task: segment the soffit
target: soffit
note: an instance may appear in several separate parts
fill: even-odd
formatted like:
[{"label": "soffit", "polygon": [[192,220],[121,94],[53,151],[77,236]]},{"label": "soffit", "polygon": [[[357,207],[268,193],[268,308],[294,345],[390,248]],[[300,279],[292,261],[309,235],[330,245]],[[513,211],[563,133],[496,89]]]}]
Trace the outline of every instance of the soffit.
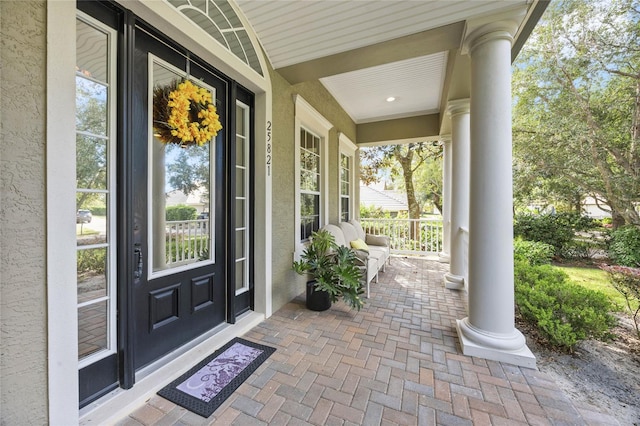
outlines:
[{"label": "soffit", "polygon": [[[289,0],[272,1],[254,0],[235,0],[255,31],[271,63],[276,70],[282,69],[283,75],[293,83],[300,82],[290,78],[296,66],[310,68],[317,64],[326,65],[322,58],[334,58],[341,63],[335,63],[335,72],[331,73],[331,64],[318,76],[314,75],[311,79],[319,78],[357,124],[396,117],[403,117],[439,111],[446,78],[445,73],[450,46],[443,47],[441,51],[434,51],[434,45],[424,45],[424,53],[416,49],[401,59],[390,57],[386,63],[383,57],[372,66],[371,49],[416,35],[468,20],[491,15],[530,2],[526,0],[485,1],[409,0],[309,0],[305,1]],[[459,25],[453,41],[457,50],[464,25]],[[395,96],[398,101],[388,104],[383,103],[388,96]],[[360,57],[365,58],[359,68],[357,63]],[[343,71],[347,61],[349,72]]]}]

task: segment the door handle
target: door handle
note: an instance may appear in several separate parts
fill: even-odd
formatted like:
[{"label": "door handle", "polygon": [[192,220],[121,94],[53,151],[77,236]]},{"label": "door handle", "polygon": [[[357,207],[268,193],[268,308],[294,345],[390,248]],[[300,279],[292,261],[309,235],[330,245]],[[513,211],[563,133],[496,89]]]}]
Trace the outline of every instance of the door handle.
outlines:
[{"label": "door handle", "polygon": [[142,276],[143,268],[143,255],[142,250],[139,244],[135,244],[134,252],[134,256],[138,257],[137,258],[136,264],[136,268],[134,271],[134,278],[139,280]]}]

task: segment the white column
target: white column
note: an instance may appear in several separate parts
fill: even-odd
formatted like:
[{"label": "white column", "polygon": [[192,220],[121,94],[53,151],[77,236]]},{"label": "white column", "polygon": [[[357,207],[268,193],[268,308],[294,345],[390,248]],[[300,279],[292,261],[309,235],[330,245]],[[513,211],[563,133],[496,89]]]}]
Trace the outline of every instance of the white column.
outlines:
[{"label": "white column", "polygon": [[451,118],[451,174],[451,189],[450,216],[451,220],[450,231],[450,271],[444,275],[445,288],[460,290],[464,288],[467,262],[469,223],[470,171],[470,106],[469,99],[460,99],[448,102],[447,111]]},{"label": "white column", "polygon": [[511,101],[511,48],[514,34],[517,27],[516,22],[502,21],[484,25],[472,32],[465,40],[471,59],[471,92],[470,115],[471,143],[470,186],[469,284],[469,317],[457,321],[457,329],[464,354],[535,368],[535,357],[528,348],[523,335],[514,326],[514,277],[513,254]]},{"label": "white column", "polygon": [[451,135],[441,135],[441,139],[443,144],[443,179],[442,202],[443,239],[442,242],[442,251],[439,255],[439,261],[443,263],[448,263],[450,260],[451,223],[451,178],[452,174],[451,143]]}]

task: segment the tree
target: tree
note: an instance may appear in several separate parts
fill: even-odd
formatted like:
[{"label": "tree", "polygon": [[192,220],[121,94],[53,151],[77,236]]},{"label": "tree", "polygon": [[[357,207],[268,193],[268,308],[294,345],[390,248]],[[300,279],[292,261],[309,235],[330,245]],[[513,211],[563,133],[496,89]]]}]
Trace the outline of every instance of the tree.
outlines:
[{"label": "tree", "polygon": [[83,78],[77,77],[76,82],[76,97],[77,101],[76,126],[79,131],[76,136],[76,187],[85,191],[76,192],[76,203],[78,208],[86,208],[87,204],[101,199],[102,194],[85,190],[96,189],[105,189],[107,176],[107,143],[105,139],[95,135],[106,135],[107,113],[106,88],[102,85]]},{"label": "tree", "polygon": [[[416,187],[415,177],[425,165],[429,165],[428,170],[433,171],[435,166],[431,162],[441,162],[441,148],[431,143],[420,142],[401,145],[391,145],[368,148],[361,150],[361,180],[367,184],[378,181],[380,177],[379,173],[380,169],[389,169],[392,176],[400,176],[406,193],[410,219],[419,219],[424,201],[428,199],[432,200],[441,212],[441,198],[442,188],[436,184],[432,184]],[[413,239],[417,231],[413,228],[411,234]],[[423,183],[429,182],[434,179],[425,179]],[[440,181],[442,177],[441,171],[439,177]]]},{"label": "tree", "polygon": [[616,224],[640,223],[640,219],[634,205],[640,198],[640,6],[639,0],[608,0],[588,2],[572,0],[552,3],[514,65],[514,158],[516,195],[524,198],[547,193],[563,199],[570,205],[576,205],[576,196],[591,195],[609,208]]}]

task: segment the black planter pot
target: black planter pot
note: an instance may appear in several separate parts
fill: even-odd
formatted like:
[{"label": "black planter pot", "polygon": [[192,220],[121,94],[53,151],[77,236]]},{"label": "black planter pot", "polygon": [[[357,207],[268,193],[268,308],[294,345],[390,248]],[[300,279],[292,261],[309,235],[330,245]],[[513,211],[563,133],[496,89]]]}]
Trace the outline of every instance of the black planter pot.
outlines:
[{"label": "black planter pot", "polygon": [[315,311],[323,311],[328,310],[331,306],[331,302],[329,293],[321,290],[319,291],[315,289],[315,281],[308,281],[306,289],[306,305],[308,309]]}]

